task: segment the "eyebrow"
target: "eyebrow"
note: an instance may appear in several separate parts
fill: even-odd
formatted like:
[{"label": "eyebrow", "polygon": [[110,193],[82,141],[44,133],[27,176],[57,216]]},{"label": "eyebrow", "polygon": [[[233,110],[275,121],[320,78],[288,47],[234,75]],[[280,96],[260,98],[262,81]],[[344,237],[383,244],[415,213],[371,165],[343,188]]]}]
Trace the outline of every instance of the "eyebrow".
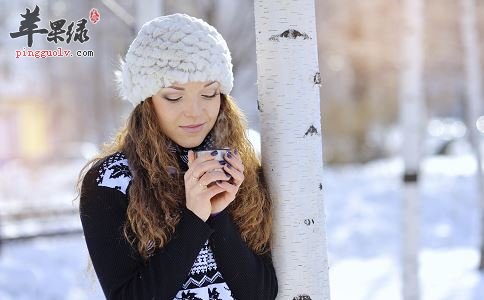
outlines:
[{"label": "eyebrow", "polygon": [[[166,88],[170,88],[178,90],[186,90],[183,88],[174,86],[170,86]],[[211,82],[210,82],[204,85],[204,88],[210,85],[211,85],[217,81],[213,81]]]}]

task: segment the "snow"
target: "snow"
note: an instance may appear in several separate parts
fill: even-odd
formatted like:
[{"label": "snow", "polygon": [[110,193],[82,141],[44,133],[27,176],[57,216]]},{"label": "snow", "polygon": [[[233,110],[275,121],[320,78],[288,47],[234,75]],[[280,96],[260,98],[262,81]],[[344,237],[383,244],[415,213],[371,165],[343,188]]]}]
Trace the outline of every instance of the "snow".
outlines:
[{"label": "snow", "polygon": [[[399,300],[401,285],[400,273],[401,207],[400,178],[404,166],[399,158],[371,162],[370,164],[339,167],[325,167],[323,187],[327,222],[327,238],[330,269],[331,300]],[[475,270],[479,260],[479,206],[474,175],[476,168],[475,162],[470,156],[429,157],[423,162],[421,177],[421,221],[420,282],[423,300],[473,300],[484,299],[484,276]],[[24,241],[10,242],[4,245],[0,254],[0,300],[18,299],[105,299],[92,269],[88,269],[88,254],[82,235],[75,234],[70,236],[40,238]],[[61,180],[58,171],[56,179],[49,179],[44,176],[38,176],[49,183],[49,191],[55,190],[54,180],[62,182],[64,188],[59,189],[61,195],[53,195],[49,199],[56,203],[64,196],[66,207],[72,207],[73,191],[67,195],[65,187],[70,185]],[[58,167],[67,176],[74,178],[79,166],[77,161],[73,166]],[[76,215],[62,221],[72,227],[81,228]],[[37,186],[42,186],[42,182],[37,182]]]},{"label": "snow", "polygon": [[79,236],[52,238],[41,238],[25,242],[8,243],[3,249],[0,260],[0,299],[4,300],[51,299],[68,299],[72,300],[91,299],[104,299],[94,274],[89,271],[87,262],[88,256],[85,244],[80,235]]},{"label": "snow", "polygon": [[[401,258],[400,245],[402,237],[401,232],[401,184],[400,177],[403,171],[403,164],[400,158],[373,162],[367,165],[325,169],[326,190],[325,199],[327,219],[328,253],[330,264],[330,284],[332,300],[360,299],[365,300],[401,299]],[[419,261],[420,265],[420,283],[423,300],[473,300],[484,299],[484,276],[475,270],[479,262],[479,203],[476,194],[477,189],[474,174],[476,170],[475,160],[468,156],[451,157],[433,157],[426,159],[422,165],[421,176],[421,232]]]}]

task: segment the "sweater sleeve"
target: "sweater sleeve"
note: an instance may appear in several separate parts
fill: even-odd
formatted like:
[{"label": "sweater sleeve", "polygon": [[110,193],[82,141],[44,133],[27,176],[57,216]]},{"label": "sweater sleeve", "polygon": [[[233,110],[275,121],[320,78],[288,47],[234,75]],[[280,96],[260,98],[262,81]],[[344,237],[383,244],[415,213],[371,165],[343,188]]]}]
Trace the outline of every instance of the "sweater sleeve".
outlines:
[{"label": "sweater sleeve", "polygon": [[278,291],[278,283],[270,251],[262,255],[255,254],[246,244],[242,239],[238,230],[231,218],[227,210],[224,210],[217,215],[208,219],[207,222],[215,231],[210,238],[211,243],[217,263],[228,285],[232,291],[236,299],[245,300],[271,300],[276,298]]},{"label": "sweater sleeve", "polygon": [[143,262],[139,254],[124,237],[122,227],[126,220],[127,196],[119,190],[95,184],[97,183],[88,172],[83,182],[80,203],[80,217],[89,254],[95,271],[103,291],[107,299],[151,299],[170,300],[174,298],[187,277],[194,262],[200,250],[213,231],[205,222],[185,207],[182,211],[181,219],[171,239],[163,248],[159,249],[149,258],[147,262]]}]

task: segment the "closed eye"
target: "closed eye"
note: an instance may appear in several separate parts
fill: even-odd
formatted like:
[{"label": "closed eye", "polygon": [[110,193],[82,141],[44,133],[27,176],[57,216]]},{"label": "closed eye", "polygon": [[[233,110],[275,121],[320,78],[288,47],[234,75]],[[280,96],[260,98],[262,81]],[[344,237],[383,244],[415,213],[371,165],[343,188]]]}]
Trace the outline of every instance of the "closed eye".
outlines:
[{"label": "closed eye", "polygon": [[170,101],[175,102],[182,98],[183,97],[179,97],[174,99],[166,97],[163,97],[167,100]]},{"label": "closed eye", "polygon": [[204,95],[201,96],[208,98],[213,98],[218,95],[220,94],[218,93],[214,93],[214,94],[210,96]]},{"label": "closed eye", "polygon": [[[172,102],[176,102],[182,98],[183,97],[173,98],[169,98],[165,96],[162,98],[164,98],[169,101]],[[213,95],[202,95],[203,97],[208,98],[213,98],[220,94],[220,93],[215,92]]]}]

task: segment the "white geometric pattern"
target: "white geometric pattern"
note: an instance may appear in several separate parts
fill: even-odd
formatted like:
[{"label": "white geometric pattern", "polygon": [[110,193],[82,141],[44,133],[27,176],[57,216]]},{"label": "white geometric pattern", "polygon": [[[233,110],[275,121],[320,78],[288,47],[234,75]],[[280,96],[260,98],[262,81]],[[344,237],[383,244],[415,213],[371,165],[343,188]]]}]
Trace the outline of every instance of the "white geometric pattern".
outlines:
[{"label": "white geometric pattern", "polygon": [[186,290],[180,290],[176,296],[173,300],[214,300],[218,299],[225,300],[235,300],[231,295],[232,294],[226,283],[218,283],[212,284],[201,288],[197,288]]},{"label": "white geometric pattern", "polygon": [[217,269],[217,265],[215,259],[214,259],[212,250],[209,246],[208,244],[208,240],[207,240],[198,255],[193,265],[190,273],[192,274],[207,273],[209,269],[210,270],[214,269],[215,270]]},{"label": "white geometric pattern", "polygon": [[217,269],[217,265],[208,239],[207,240],[198,255],[192,267],[188,278],[173,300],[234,300],[230,289],[224,281],[222,274]]},{"label": "white geometric pattern", "polygon": [[217,271],[215,275],[214,276],[210,278],[210,277],[205,275],[202,279],[198,281],[191,277],[183,284],[183,289],[188,289],[186,288],[190,285],[188,284],[196,284],[196,285],[201,287],[202,286],[207,282],[211,283],[209,284],[213,284],[213,282],[219,278],[223,278],[222,277],[221,273]]},{"label": "white geometric pattern", "polygon": [[130,173],[129,168],[128,161],[126,157],[123,153],[118,152],[108,157],[99,170],[99,174],[96,180],[99,186],[109,187],[120,191],[124,194],[126,194],[126,191],[132,178],[131,171]]}]

